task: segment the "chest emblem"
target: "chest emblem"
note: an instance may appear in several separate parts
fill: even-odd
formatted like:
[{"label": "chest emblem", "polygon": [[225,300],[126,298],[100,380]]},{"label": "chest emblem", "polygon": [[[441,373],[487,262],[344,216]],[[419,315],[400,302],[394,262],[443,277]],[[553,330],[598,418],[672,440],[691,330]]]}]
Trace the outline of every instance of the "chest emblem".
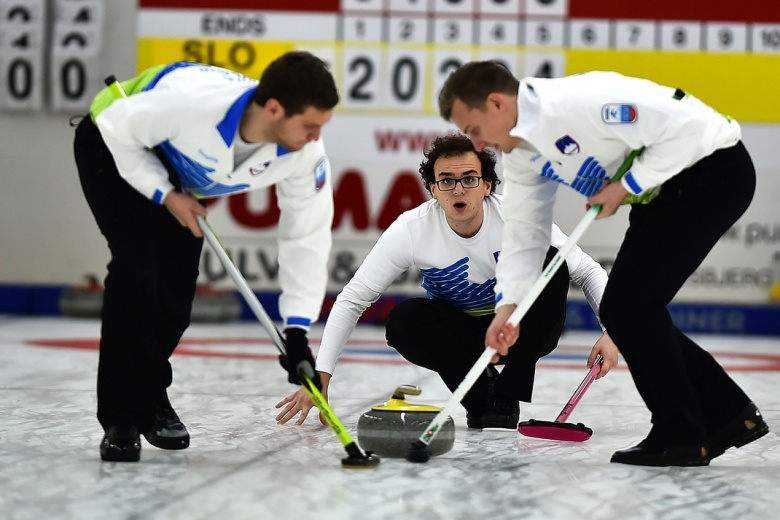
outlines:
[{"label": "chest emblem", "polygon": [[555,145],[559,150],[562,153],[566,155],[573,155],[579,153],[580,149],[579,145],[570,135],[566,135],[556,140]]}]

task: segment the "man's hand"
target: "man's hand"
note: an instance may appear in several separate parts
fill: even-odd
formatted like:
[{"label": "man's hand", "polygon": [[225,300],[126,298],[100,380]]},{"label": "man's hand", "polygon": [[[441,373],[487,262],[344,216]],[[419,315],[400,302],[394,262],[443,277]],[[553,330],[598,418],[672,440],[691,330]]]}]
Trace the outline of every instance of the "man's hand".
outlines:
[{"label": "man's hand", "polygon": [[507,355],[510,347],[516,343],[520,333],[520,327],[511,325],[507,321],[510,316],[517,306],[515,305],[505,305],[498,308],[495,316],[486,332],[485,346],[494,348],[498,351],[497,355],[493,357],[492,362],[495,363],[499,361],[499,355],[503,356]]},{"label": "man's hand", "polygon": [[309,345],[306,331],[302,329],[292,327],[285,330],[287,356],[280,356],[280,363],[288,372],[288,381],[293,384],[302,384],[299,378],[299,372],[301,371],[309,377],[318,389],[322,390],[322,383],[318,372],[314,370],[315,362]]},{"label": "man's hand", "polygon": [[[300,412],[300,416],[294,426],[299,426],[303,424],[307,417],[310,410],[314,405],[311,399],[304,389],[300,389],[276,404],[275,408],[280,408],[284,406],[284,408],[276,417],[277,423],[281,425],[286,423],[294,418]],[[318,372],[323,384],[322,391],[323,396],[327,403],[328,397],[328,388],[331,375],[325,372]],[[323,425],[328,425],[320,412],[319,419]]]},{"label": "man's hand", "polygon": [[603,361],[601,369],[596,378],[599,379],[603,377],[613,368],[618,365],[618,360],[619,352],[617,347],[607,332],[604,332],[600,339],[596,343],[592,349],[589,357],[587,361],[588,368],[592,368],[598,354],[601,354]]},{"label": "man's hand", "polygon": [[601,204],[602,208],[596,219],[606,218],[614,214],[626,198],[628,196],[628,192],[619,181],[612,183],[608,183],[602,186],[597,193],[588,198],[586,207],[588,210],[594,205]]},{"label": "man's hand", "polygon": [[205,207],[191,193],[183,193],[175,191],[171,191],[165,197],[163,204],[182,226],[190,229],[194,236],[202,238],[203,234],[196,217],[197,215],[206,216],[207,212]]}]

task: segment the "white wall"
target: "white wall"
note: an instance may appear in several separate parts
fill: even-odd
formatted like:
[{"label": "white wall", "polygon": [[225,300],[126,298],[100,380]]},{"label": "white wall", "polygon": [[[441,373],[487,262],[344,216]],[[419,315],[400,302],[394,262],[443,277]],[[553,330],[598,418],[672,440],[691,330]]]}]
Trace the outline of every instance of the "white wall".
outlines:
[{"label": "white wall", "polygon": [[[107,249],[81,192],[72,151],[73,129],[68,126],[69,113],[54,113],[45,109],[38,113],[19,113],[0,111],[0,283],[16,282],[33,283],[78,283],[82,273],[104,273],[108,257]],[[105,2],[106,9],[104,43],[100,59],[106,75],[113,73],[120,77],[131,77],[135,72],[136,2],[127,0]]]}]

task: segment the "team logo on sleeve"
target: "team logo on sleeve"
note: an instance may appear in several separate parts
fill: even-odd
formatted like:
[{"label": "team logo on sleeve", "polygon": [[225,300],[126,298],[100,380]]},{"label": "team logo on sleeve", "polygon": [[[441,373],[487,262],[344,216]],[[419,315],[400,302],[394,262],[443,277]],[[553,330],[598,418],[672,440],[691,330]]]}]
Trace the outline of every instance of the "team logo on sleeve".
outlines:
[{"label": "team logo on sleeve", "polygon": [[318,192],[326,183],[329,169],[327,160],[324,156],[317,164],[315,168],[315,175],[316,183],[315,187]]},{"label": "team logo on sleeve", "polygon": [[638,116],[638,112],[636,106],[632,104],[607,104],[602,107],[602,118],[605,123],[610,124],[635,123]]},{"label": "team logo on sleeve", "polygon": [[580,149],[579,145],[570,135],[566,135],[556,140],[555,145],[563,154],[567,155],[571,155],[579,153]]}]

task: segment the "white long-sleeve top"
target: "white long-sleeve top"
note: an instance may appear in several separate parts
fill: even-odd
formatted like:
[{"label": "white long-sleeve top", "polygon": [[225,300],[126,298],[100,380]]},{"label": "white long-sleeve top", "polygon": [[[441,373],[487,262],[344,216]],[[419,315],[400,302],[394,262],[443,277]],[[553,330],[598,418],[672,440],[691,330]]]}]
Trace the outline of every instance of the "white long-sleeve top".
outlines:
[{"label": "white long-sleeve top", "polygon": [[257,85],[257,81],[222,68],[187,62],[180,62],[151,69],[122,84],[129,97],[116,99],[106,90],[98,94],[90,112],[116,163],[120,175],[141,194],[160,204],[173,188],[166,169],[157,154],[162,154],[173,168],[183,187],[200,197],[214,197],[275,185],[280,213],[278,232],[279,255],[280,311],[286,325],[308,328],[319,316],[327,285],[327,264],[331,247],[331,225],[334,211],[329,162],[322,141],[310,142],[300,150],[291,152],[274,143],[264,143],[239,149],[252,152],[241,162],[235,161],[240,119]]},{"label": "white long-sleeve top", "polygon": [[[493,194],[483,201],[484,218],[481,228],[474,237],[464,238],[454,232],[447,222],[445,214],[438,202],[432,199],[400,215],[380,237],[352,278],[338,296],[326,323],[316,363],[317,370],[333,374],[338,359],[360,316],[393,282],[398,276],[412,266],[417,266],[422,276],[422,286],[431,298],[448,300],[468,314],[473,315],[494,313],[496,264],[501,253],[501,244],[504,221],[502,215],[502,196]],[[601,266],[579,248],[575,246],[566,257],[570,276],[582,289],[596,316],[608,275]],[[561,247],[568,238],[554,223],[551,230],[553,246]]]},{"label": "white long-sleeve top", "polygon": [[659,85],[647,80],[623,76],[617,73],[596,71],[557,79],[527,78],[520,82],[518,94],[518,123],[509,133],[523,140],[519,147],[503,155],[505,228],[501,263],[497,270],[497,290],[500,304],[519,303],[541,271],[541,265],[549,243],[556,189],[561,184],[569,186],[585,196],[593,195],[604,182],[612,177],[633,151],[644,149],[620,181],[629,192],[638,195],[645,193],[717,150],[735,145],[741,139],[741,130],[737,122],[720,114],[691,95],[676,100],[675,89]]}]

